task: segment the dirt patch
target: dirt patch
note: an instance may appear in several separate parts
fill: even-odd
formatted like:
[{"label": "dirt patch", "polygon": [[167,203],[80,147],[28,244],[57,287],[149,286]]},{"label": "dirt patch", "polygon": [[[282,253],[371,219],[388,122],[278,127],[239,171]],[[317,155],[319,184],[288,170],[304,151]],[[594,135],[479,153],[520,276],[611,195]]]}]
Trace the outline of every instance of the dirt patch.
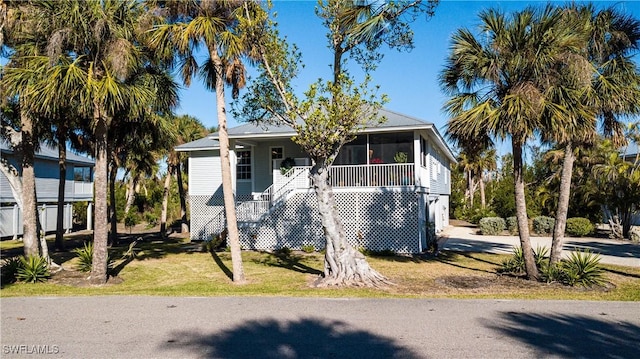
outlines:
[{"label": "dirt patch", "polygon": [[[52,275],[48,282],[55,284],[71,286],[76,287],[91,287],[96,286],[88,281],[89,273],[73,270],[69,270],[65,269],[54,273]],[[119,284],[123,282],[123,278],[117,277],[110,277],[105,285],[115,285]]]}]

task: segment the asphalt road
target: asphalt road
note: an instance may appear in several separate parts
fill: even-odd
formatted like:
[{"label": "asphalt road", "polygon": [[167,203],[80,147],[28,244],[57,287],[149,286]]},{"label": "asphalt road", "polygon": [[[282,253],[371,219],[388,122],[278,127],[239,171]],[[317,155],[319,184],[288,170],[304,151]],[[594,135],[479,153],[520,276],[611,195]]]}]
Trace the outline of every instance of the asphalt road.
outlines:
[{"label": "asphalt road", "polygon": [[473,300],[355,299],[285,298],[264,297],[238,298],[212,298],[113,296],[114,297],[0,298],[2,358],[303,358],[638,358],[640,354],[640,304],[630,302]]}]

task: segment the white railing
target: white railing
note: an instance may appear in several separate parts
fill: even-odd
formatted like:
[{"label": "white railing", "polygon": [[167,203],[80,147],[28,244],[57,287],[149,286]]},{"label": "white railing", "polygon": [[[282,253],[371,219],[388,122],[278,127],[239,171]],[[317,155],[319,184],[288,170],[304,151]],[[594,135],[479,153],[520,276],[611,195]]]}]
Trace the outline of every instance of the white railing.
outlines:
[{"label": "white railing", "polygon": [[330,182],[333,187],[351,187],[366,186],[370,187],[387,186],[410,186],[415,185],[414,166],[413,162],[405,164],[384,164],[332,166],[329,174]]}]

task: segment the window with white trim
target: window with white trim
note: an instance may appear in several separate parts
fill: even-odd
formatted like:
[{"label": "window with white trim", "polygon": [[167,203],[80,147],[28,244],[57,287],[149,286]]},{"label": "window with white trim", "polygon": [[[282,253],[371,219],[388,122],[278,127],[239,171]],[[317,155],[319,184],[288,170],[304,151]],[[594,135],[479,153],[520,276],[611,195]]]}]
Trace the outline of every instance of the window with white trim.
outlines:
[{"label": "window with white trim", "polygon": [[236,150],[237,159],[236,170],[236,175],[238,180],[249,180],[252,178],[251,163],[251,150]]},{"label": "window with white trim", "polygon": [[274,160],[284,159],[284,148],[282,147],[272,147],[270,148],[271,156],[271,169],[273,172]]}]

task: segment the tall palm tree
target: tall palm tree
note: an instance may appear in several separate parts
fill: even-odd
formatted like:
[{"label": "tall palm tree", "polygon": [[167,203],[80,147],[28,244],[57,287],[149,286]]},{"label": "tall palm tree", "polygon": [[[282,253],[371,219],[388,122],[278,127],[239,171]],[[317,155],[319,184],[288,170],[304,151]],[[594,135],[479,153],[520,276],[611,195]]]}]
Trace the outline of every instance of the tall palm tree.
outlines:
[{"label": "tall palm tree", "polygon": [[[237,97],[239,89],[245,85],[245,70],[240,58],[246,54],[240,38],[234,28],[238,22],[235,12],[243,6],[240,2],[194,1],[187,2],[179,1],[148,1],[149,6],[157,8],[159,12],[166,16],[167,22],[159,25],[154,29],[150,43],[158,52],[164,54],[169,63],[173,64],[175,54],[184,84],[189,86],[193,77],[199,75],[208,89],[215,92],[217,114],[224,203],[228,234],[228,241],[231,248],[234,283],[243,283],[245,280],[235,208],[235,198],[232,185],[229,141],[227,127],[225,96],[225,85],[232,86],[232,96]],[[203,64],[198,64],[195,58],[195,51],[200,44],[205,45],[207,58]]]},{"label": "tall palm tree", "polygon": [[[576,158],[574,147],[582,141],[593,139],[596,135],[595,116],[601,117],[604,136],[611,138],[616,147],[625,143],[621,118],[640,113],[640,103],[636,100],[640,95],[640,72],[632,57],[640,48],[640,21],[611,8],[598,11],[591,5],[582,6],[570,5],[565,12],[568,17],[576,18],[586,25],[579,29],[586,32],[584,50],[580,57],[575,57],[583,73],[579,75],[580,81],[588,81],[591,86],[590,99],[582,98],[572,100],[563,95],[560,101],[568,108],[572,109],[575,127],[573,131],[558,131],[553,129],[544,132],[554,135],[554,140],[565,145],[555,225],[553,234],[550,263],[555,265],[561,258],[570,196],[573,165]],[[590,114],[579,108],[586,103],[590,105]],[[575,101],[579,106],[572,106],[569,101]],[[581,65],[580,62],[589,62],[590,66]]]},{"label": "tall palm tree", "polygon": [[562,22],[562,14],[558,9],[548,6],[543,9],[527,8],[509,16],[492,9],[480,13],[480,31],[477,36],[465,29],[460,29],[453,35],[451,49],[446,66],[441,75],[441,83],[450,96],[444,108],[453,116],[448,122],[448,132],[462,139],[471,139],[486,135],[503,138],[511,137],[513,161],[514,189],[520,242],[524,255],[527,276],[531,279],[539,279],[539,274],[534,259],[531,245],[526,208],[523,157],[523,147],[543,126],[542,112],[547,114],[547,122],[559,121],[564,114],[563,108],[547,101],[545,87],[552,72],[558,71],[566,53],[579,51],[582,44],[580,36]]},{"label": "tall palm tree", "polygon": [[[175,104],[175,98],[157,93],[155,87],[129,81],[132,74],[144,67],[151,59],[140,44],[138,36],[143,33],[141,17],[147,15],[139,1],[67,1],[61,2],[41,0],[30,1],[32,7],[30,16],[46,24],[51,34],[47,42],[47,54],[49,58],[66,58],[71,65],[66,67],[63,83],[53,83],[38,90],[37,94],[43,107],[55,105],[51,101],[52,93],[63,93],[68,100],[77,103],[82,117],[89,119],[95,144],[95,222],[93,264],[90,281],[103,284],[107,279],[107,246],[108,236],[107,215],[108,147],[108,131],[112,120],[119,112],[126,111],[131,118],[137,118],[150,111],[150,106],[160,99],[164,101],[163,107],[167,108]],[[54,62],[52,69],[62,71]]]}]

